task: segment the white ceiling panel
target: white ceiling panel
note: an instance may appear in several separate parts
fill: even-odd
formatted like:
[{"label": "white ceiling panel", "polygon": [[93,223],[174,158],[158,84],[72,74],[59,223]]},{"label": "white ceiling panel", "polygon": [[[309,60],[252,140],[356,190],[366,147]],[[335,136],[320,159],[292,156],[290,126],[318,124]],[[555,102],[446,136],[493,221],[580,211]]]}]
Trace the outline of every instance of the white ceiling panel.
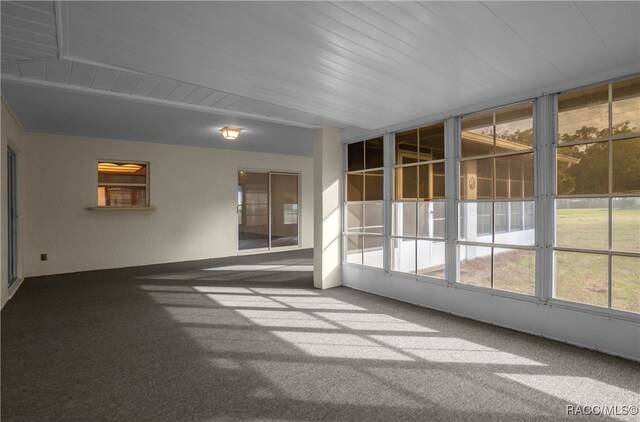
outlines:
[{"label": "white ceiling panel", "polygon": [[234,95],[227,95],[221,99],[214,104],[213,106],[217,108],[220,108],[225,109],[230,106],[237,102],[237,101],[241,99],[242,98]]},{"label": "white ceiling panel", "polygon": [[[22,83],[34,83],[41,85],[51,84],[60,89],[60,84],[68,84],[68,88],[78,92],[99,93],[103,95],[120,97],[124,94],[137,101],[158,102],[176,107],[188,108],[213,113],[220,113],[234,116],[253,117],[260,120],[305,127],[336,127],[337,123],[296,110],[286,108],[271,104],[210,89],[150,75],[146,75],[77,61],[63,60],[45,62],[33,62],[16,65],[4,65],[2,69],[2,78]],[[45,75],[46,69],[51,69],[49,81]],[[248,109],[252,110],[249,114]]]},{"label": "white ceiling panel", "polygon": [[638,40],[640,40],[640,2],[636,1],[620,5],[614,5],[613,2],[577,2],[576,6],[584,16],[593,30],[597,32],[603,43],[615,57],[618,64],[624,63],[631,57],[637,57],[638,53]]},{"label": "white ceiling panel", "polygon": [[[504,98],[510,98],[602,74],[614,74],[640,67],[640,2],[385,2],[268,2],[105,2],[77,1],[60,6],[62,27],[57,29],[54,2],[29,3],[2,2],[2,62],[12,63],[56,57],[58,32],[63,35],[63,63],[47,64],[47,74],[41,76],[38,68],[6,68],[7,75],[14,79],[54,80],[70,84],[70,88],[91,89],[194,109],[203,108],[232,115],[246,115],[309,127],[351,127],[375,130]],[[74,68],[64,66],[72,61]]]},{"label": "white ceiling panel", "polygon": [[184,98],[183,102],[191,104],[198,104],[207,97],[214,91],[207,88],[202,87],[198,87],[190,94],[185,98]]},{"label": "white ceiling panel", "polygon": [[69,50],[71,55],[167,78],[156,87],[150,97],[179,99],[188,84],[230,94],[213,103],[205,98],[200,101],[222,108],[253,109],[247,98],[326,118],[345,125],[375,128],[455,108],[473,102],[477,103],[600,71],[613,64],[620,66],[638,60],[638,53],[630,50],[640,42],[610,31],[606,20],[595,23],[600,15],[607,15],[609,20],[625,15],[622,23],[633,31],[639,25],[626,16],[632,15],[638,5],[617,3],[606,8],[565,2],[424,2],[187,2],[79,2],[69,4]]},{"label": "white ceiling panel", "polygon": [[168,79],[163,79],[154,89],[149,96],[153,98],[160,99],[165,99],[180,86],[180,82],[174,80]]},{"label": "white ceiling panel", "polygon": [[190,84],[182,83],[165,99],[172,101],[182,101],[198,87]]},{"label": "white ceiling panel", "polygon": [[81,87],[90,87],[97,72],[97,67],[93,65],[85,64],[86,63],[73,62],[71,71],[70,84]]},{"label": "white ceiling panel", "polygon": [[[34,62],[30,63],[24,63],[19,65],[21,76],[24,78],[39,80],[45,80],[45,64],[47,63],[41,62]],[[3,68],[3,74],[4,72],[4,66]]]},{"label": "white ceiling panel", "polygon": [[121,71],[109,68],[99,67],[93,80],[91,87],[95,89],[106,90],[111,90]]},{"label": "white ceiling panel", "polygon": [[202,100],[199,104],[205,106],[212,106],[215,104],[227,95],[226,93],[218,91],[215,91]]},{"label": "white ceiling panel", "polygon": [[[141,108],[139,102],[121,98],[90,95],[63,89],[8,82],[2,82],[2,93],[26,131],[74,136],[129,140],[144,142],[249,151],[266,152],[290,155],[307,156],[312,155],[313,130],[238,117],[233,117],[155,104],[147,104]],[[225,126],[235,126],[243,129],[238,142],[228,142],[223,140],[218,130]]]},{"label": "white ceiling panel", "polygon": [[50,82],[68,84],[70,79],[71,71],[71,62],[67,60],[58,60],[54,61],[50,61],[46,62],[46,80]]},{"label": "white ceiling panel", "polygon": [[141,79],[138,84],[131,92],[131,94],[136,95],[145,96],[149,96],[151,93],[158,85],[161,82],[162,78],[156,76],[148,75],[144,75]]},{"label": "white ceiling panel", "polygon": [[2,67],[2,75],[4,76],[8,76],[16,78],[19,78],[21,75],[19,67],[16,65],[7,65]]},{"label": "white ceiling panel", "polygon": [[491,2],[486,4],[487,8],[514,31],[514,36],[519,37],[522,41],[530,45],[565,75],[570,76],[580,73],[580,69],[589,69],[593,72],[608,67],[612,66],[613,57],[600,38],[573,2],[524,2],[520,3],[506,2]]},{"label": "white ceiling panel", "polygon": [[56,27],[56,19],[53,1],[34,2],[30,1],[17,2],[3,1],[1,5],[2,20],[0,32],[1,36],[2,64],[26,62],[58,57],[58,51]]},{"label": "white ceiling panel", "polygon": [[111,90],[115,92],[129,93],[135,88],[142,77],[142,75],[136,73],[121,71],[116,79],[113,84]]}]

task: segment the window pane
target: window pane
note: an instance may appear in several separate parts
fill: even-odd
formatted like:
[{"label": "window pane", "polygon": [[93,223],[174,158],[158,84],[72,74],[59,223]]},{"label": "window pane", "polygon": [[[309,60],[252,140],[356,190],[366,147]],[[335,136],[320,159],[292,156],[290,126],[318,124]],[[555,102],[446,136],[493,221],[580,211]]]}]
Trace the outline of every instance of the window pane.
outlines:
[{"label": "window pane", "polygon": [[468,245],[459,245],[460,270],[459,281],[461,283],[485,287],[491,287],[491,248]]},{"label": "window pane", "polygon": [[440,198],[444,199],[445,195],[445,163],[443,162],[441,163],[434,163],[432,166],[432,178],[433,176],[432,185],[432,198]]},{"label": "window pane", "polygon": [[347,201],[364,201],[364,177],[362,173],[356,174],[347,174]]},{"label": "window pane", "polygon": [[601,250],[608,250],[608,198],[589,198],[587,199],[556,199],[556,245],[559,246]]},{"label": "window pane", "polygon": [[101,206],[120,206],[124,207],[131,206],[146,206],[146,187],[128,186],[98,186],[98,204]]},{"label": "window pane", "polygon": [[444,242],[423,240],[417,240],[417,273],[424,276],[445,279],[445,246]]},{"label": "window pane", "polygon": [[507,233],[509,230],[509,221],[508,223],[509,215],[509,202],[496,202],[494,205],[494,233]]},{"label": "window pane", "polygon": [[491,226],[492,220],[492,202],[470,202],[459,204],[460,225],[459,230],[459,238],[463,240],[485,242],[492,242],[492,230]]},{"label": "window pane", "polygon": [[374,200],[383,200],[383,170],[378,170],[376,171],[369,171],[364,173],[365,183],[365,200],[369,201]]},{"label": "window pane", "polygon": [[431,199],[431,188],[430,190],[431,182],[431,165],[429,164],[418,166],[418,194],[420,199]]},{"label": "window pane", "polygon": [[363,264],[367,266],[375,267],[379,268],[383,268],[383,259],[384,261],[383,252],[383,237],[379,236],[364,236],[363,241],[363,245],[364,249],[363,254]]},{"label": "window pane", "polygon": [[441,159],[444,159],[444,123],[439,123],[437,124],[425,127],[419,129],[419,161],[429,161]]},{"label": "window pane", "polygon": [[239,231],[239,250],[263,248],[269,248],[269,173],[260,173],[240,171],[238,174],[238,201],[241,206],[238,231]]},{"label": "window pane", "polygon": [[594,139],[609,136],[608,125],[608,85],[603,85],[598,87],[562,94],[558,96],[558,138],[559,143],[580,140]]},{"label": "window pane", "polygon": [[348,145],[347,148],[348,165],[347,167],[348,171],[355,171],[364,169],[364,141],[360,142],[354,143]]},{"label": "window pane", "polygon": [[605,307],[608,307],[608,257],[604,255],[572,252],[555,251],[555,297],[559,299]]},{"label": "window pane", "polygon": [[640,253],[640,197],[626,197],[624,198],[612,198],[612,249],[616,251],[631,252]]},{"label": "window pane", "polygon": [[612,256],[612,308],[627,311],[640,313],[640,258],[634,257]]},{"label": "window pane", "polygon": [[526,184],[528,184],[527,189],[531,191],[534,183],[534,157],[532,153],[503,157],[498,157],[495,159],[496,173],[496,198],[523,198]]},{"label": "window pane", "polygon": [[493,124],[494,112],[483,112],[463,117],[462,121],[461,144],[461,157],[471,157],[492,154],[494,151],[494,128]]},{"label": "window pane", "polygon": [[356,235],[345,235],[346,249],[346,262],[355,264],[362,265],[362,236]]},{"label": "window pane", "polygon": [[393,203],[393,214],[392,235],[411,237],[416,237],[416,202],[407,202],[405,203]]},{"label": "window pane", "polygon": [[445,203],[441,201],[435,201],[433,202],[426,202],[418,203],[418,237],[433,237],[444,238],[445,218]]},{"label": "window pane", "polygon": [[525,250],[506,249],[494,248],[493,265],[494,277],[493,288],[507,291],[531,295],[535,295],[535,251]]},{"label": "window pane", "polygon": [[612,141],[613,166],[612,169],[612,187],[614,193],[640,193],[640,138],[634,138],[632,139]]},{"label": "window pane", "polygon": [[608,142],[595,143],[568,147],[562,147],[557,149],[557,183],[558,195],[567,195],[604,194],[608,193]]},{"label": "window pane", "polygon": [[532,201],[528,202],[524,202],[524,229],[533,229],[535,225],[535,203]]},{"label": "window pane", "polygon": [[[535,244],[535,230],[533,229],[534,221],[534,203],[531,201],[511,201],[509,202],[500,202],[495,204],[495,214],[496,218],[495,225],[496,229],[495,240],[496,243],[520,245],[526,246]],[[524,221],[526,213],[529,213],[529,226],[525,228]],[[507,220],[505,223],[505,216]]]},{"label": "window pane", "polygon": [[383,233],[383,202],[373,203],[364,204],[364,231],[368,233]]},{"label": "window pane", "polygon": [[417,186],[417,166],[409,166],[411,167],[395,168],[395,200],[410,199],[417,199],[418,195]]},{"label": "window pane", "polygon": [[298,175],[284,174],[271,174],[271,247],[290,246],[298,245]]},{"label": "window pane", "polygon": [[533,103],[523,103],[509,107],[500,109],[495,111],[495,118],[496,124],[495,128],[496,138],[496,152],[510,152],[522,150],[532,149],[533,143]]},{"label": "window pane", "polygon": [[395,143],[396,157],[395,164],[399,165],[411,163],[418,161],[418,129],[412,129],[404,132],[399,132],[395,134]]},{"label": "window pane", "polygon": [[460,193],[461,199],[467,200],[480,199],[493,199],[493,157],[488,159],[464,161],[460,163]]},{"label": "window pane", "polygon": [[383,167],[383,137],[373,139],[365,141],[365,158],[366,162],[365,165],[366,169],[378,168]]},{"label": "window pane", "polygon": [[346,230],[352,232],[361,232],[363,229],[363,204],[346,204]]},{"label": "window pane", "polygon": [[495,198],[509,198],[509,189],[510,185],[509,174],[509,162],[512,157],[508,157],[504,158],[496,158],[495,165]]},{"label": "window pane", "polygon": [[416,259],[415,254],[416,240],[412,239],[404,239],[394,238],[392,240],[391,269],[395,271],[410,273],[415,273],[416,269]]},{"label": "window pane", "polygon": [[511,202],[509,205],[509,233],[519,232],[524,229],[523,225],[524,203],[520,202]]},{"label": "window pane", "polygon": [[633,132],[637,133],[640,132],[640,77],[618,82],[613,84],[612,101],[612,130],[613,134]]}]

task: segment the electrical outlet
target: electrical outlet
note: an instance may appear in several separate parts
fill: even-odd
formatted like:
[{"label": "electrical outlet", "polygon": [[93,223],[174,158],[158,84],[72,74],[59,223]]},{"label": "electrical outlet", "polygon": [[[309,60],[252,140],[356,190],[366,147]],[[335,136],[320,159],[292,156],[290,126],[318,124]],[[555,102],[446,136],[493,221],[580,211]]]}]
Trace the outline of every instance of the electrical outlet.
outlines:
[{"label": "electrical outlet", "polygon": [[45,253],[41,254],[40,257],[41,261],[47,261],[48,259],[48,255]]}]

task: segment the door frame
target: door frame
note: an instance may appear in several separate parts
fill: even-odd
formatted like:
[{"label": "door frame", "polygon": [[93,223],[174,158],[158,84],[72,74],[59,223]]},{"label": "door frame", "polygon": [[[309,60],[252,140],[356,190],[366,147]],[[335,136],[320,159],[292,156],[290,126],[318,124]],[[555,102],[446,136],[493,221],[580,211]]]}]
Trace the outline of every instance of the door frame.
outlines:
[{"label": "door frame", "polygon": [[[252,254],[300,249],[302,240],[301,232],[302,218],[302,172],[289,170],[272,170],[240,167],[236,169],[236,197],[235,201],[236,205],[236,224],[238,220],[237,191],[238,175],[241,171],[249,173],[260,173],[269,175],[268,192],[268,246],[264,248],[240,249],[240,235],[239,226],[236,230],[237,250],[238,255]],[[287,246],[280,246],[272,247],[271,243],[272,221],[272,203],[271,186],[272,174],[277,174],[297,176],[298,180],[297,188],[298,204],[297,245]]]},{"label": "door frame", "polygon": [[18,216],[17,179],[17,160],[18,154],[13,146],[7,145],[7,260],[7,277],[8,289],[12,288],[19,279],[18,274]]}]

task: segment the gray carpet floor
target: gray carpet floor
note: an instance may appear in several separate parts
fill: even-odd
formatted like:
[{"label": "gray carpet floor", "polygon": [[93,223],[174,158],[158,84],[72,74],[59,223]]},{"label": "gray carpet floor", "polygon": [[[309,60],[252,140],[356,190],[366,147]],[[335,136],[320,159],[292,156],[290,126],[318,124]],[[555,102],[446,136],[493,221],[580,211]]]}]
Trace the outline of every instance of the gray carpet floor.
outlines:
[{"label": "gray carpet floor", "polygon": [[630,406],[640,404],[640,365],[634,362],[457,317],[346,288],[321,291],[312,289],[311,250],[30,278],[2,311],[1,421],[231,421],[235,420],[286,421],[491,421],[638,420],[631,416],[567,416],[567,405],[603,405]]}]

